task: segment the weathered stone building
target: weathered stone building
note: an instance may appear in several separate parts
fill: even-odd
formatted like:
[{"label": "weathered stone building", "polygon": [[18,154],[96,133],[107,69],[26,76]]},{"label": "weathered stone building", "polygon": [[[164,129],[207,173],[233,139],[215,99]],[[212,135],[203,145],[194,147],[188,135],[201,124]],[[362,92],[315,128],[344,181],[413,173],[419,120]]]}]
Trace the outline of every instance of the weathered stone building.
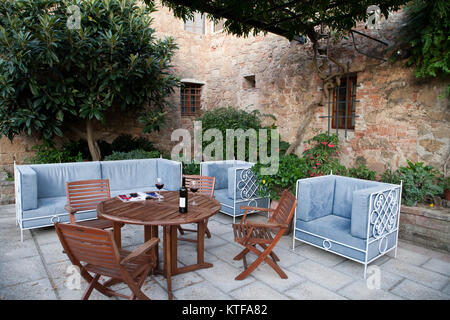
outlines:
[{"label": "weathered stone building", "polygon": [[[221,27],[198,16],[196,21],[187,24],[175,18],[167,8],[161,7],[153,15],[153,24],[158,36],[173,36],[179,47],[174,59],[174,73],[181,77],[188,87],[197,88],[195,97],[185,96],[178,88],[172,98],[175,109],[171,110],[167,126],[164,130],[148,135],[161,148],[169,151],[171,147],[167,142],[173,129],[182,127],[191,128],[194,115],[181,108],[181,99],[198,99],[201,109],[196,111],[231,105],[248,110],[258,109],[263,113],[273,114],[277,119],[276,123],[283,139],[296,145],[295,152],[299,154],[303,151],[302,141],[313,136],[317,130],[322,132],[328,129],[328,115],[334,124],[332,112],[340,101],[334,92],[330,95],[330,112],[327,101],[319,107],[318,103],[322,98],[323,82],[316,71],[311,43],[301,44],[270,33],[240,38],[214,30]],[[387,168],[395,168],[406,163],[406,159],[425,162],[434,166],[441,171],[450,153],[450,110],[448,98],[440,98],[449,82],[440,80],[420,81],[415,78],[413,68],[405,68],[405,60],[393,63],[369,57],[356,51],[351,38],[329,45],[327,53],[345,67],[349,66],[349,85],[343,89],[348,91],[344,96],[350,101],[345,105],[350,118],[337,124],[342,146],[342,163],[353,166],[357,157],[363,157],[369,167],[379,172]],[[363,25],[359,26],[359,30],[385,42],[388,47],[362,36],[355,37],[356,48],[361,52],[389,57],[382,51],[394,45],[402,19],[402,13],[394,13],[386,20],[381,20],[381,30],[365,30]],[[17,137],[12,144],[5,138],[0,139],[0,164],[10,166],[14,160],[21,162],[30,154],[30,147],[37,142],[34,138]],[[107,129],[98,125],[99,138],[110,141],[121,132],[142,135],[141,128],[135,119],[128,119],[124,126],[124,119],[111,116]],[[304,134],[298,135],[298,129],[305,126]],[[309,109],[313,110],[311,119],[306,116]],[[348,130],[345,138],[345,125]],[[351,119],[352,111],[356,117]]]}]

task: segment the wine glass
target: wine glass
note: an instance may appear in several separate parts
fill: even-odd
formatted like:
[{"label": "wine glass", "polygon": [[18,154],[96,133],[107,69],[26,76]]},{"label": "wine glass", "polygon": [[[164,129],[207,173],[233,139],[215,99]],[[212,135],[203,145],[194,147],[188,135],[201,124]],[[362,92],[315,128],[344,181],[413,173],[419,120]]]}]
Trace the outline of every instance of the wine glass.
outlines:
[{"label": "wine glass", "polygon": [[[159,176],[156,180],[155,186],[156,186],[158,190],[161,190],[164,186],[164,184],[162,178],[159,178]],[[162,197],[159,191],[158,193],[158,201],[163,201]]]},{"label": "wine glass", "polygon": [[[198,182],[196,180],[192,180],[190,183],[190,189],[192,193],[193,191],[194,195],[198,190],[199,189]],[[194,201],[192,203],[193,206],[196,206],[197,204],[194,198]]]}]

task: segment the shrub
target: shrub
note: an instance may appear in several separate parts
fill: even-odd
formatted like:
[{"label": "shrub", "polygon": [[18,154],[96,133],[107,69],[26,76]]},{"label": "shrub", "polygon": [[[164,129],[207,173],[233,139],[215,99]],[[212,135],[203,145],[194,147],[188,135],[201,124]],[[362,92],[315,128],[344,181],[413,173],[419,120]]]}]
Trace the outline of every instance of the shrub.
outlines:
[{"label": "shrub", "polygon": [[[226,158],[226,130],[231,129],[236,130],[241,128],[244,132],[250,129],[256,130],[258,142],[259,141],[258,129],[267,129],[267,135],[268,144],[267,148],[270,156],[271,136],[270,137],[271,131],[268,129],[276,129],[275,125],[269,126],[263,126],[262,120],[265,116],[275,120],[275,116],[271,115],[262,114],[257,110],[249,112],[231,106],[227,106],[205,111],[203,115],[196,120],[202,121],[202,135],[209,129],[218,129],[222,134],[224,140],[223,147],[223,157]],[[280,153],[284,153],[290,145],[286,142],[280,141]],[[246,142],[245,155],[245,160],[249,160],[249,151],[248,142]],[[202,144],[204,150],[212,141],[203,141]],[[236,157],[237,155],[237,139],[235,139],[234,146],[234,151]],[[258,143],[257,151],[259,155],[259,143]]]},{"label": "shrub", "polygon": [[437,183],[439,172],[431,166],[426,165],[422,162],[418,162],[414,163],[408,160],[407,159],[408,166],[402,167],[393,172],[391,170],[387,170],[381,175],[381,180],[388,183],[400,184],[400,180],[403,182],[402,195],[402,200],[406,206],[413,206],[420,202],[432,201],[433,197],[441,195],[443,192],[442,186]]},{"label": "shrub", "polygon": [[156,151],[156,149],[152,142],[151,142],[145,138],[141,137],[133,137],[128,134],[123,134],[118,136],[112,141],[111,146],[112,151],[119,152],[129,152],[133,150]]},{"label": "shrub", "polygon": [[36,151],[35,155],[30,158],[27,157],[25,160],[25,163],[37,164],[48,163],[76,162],[83,161],[83,157],[81,151],[76,155],[71,155],[69,151],[65,149],[58,149],[53,142],[49,141],[44,141],[42,145],[36,145],[32,147],[32,150]]},{"label": "shrub", "polygon": [[294,154],[280,156],[279,165],[279,169],[275,175],[262,175],[260,169],[265,166],[260,163],[255,164],[252,169],[256,177],[258,185],[260,186],[260,196],[267,197],[277,200],[284,189],[289,189],[294,195],[297,180],[308,176],[308,165],[304,158],[300,158]]},{"label": "shrub", "polygon": [[183,174],[190,175],[199,175],[200,173],[200,164],[198,163],[190,162],[192,163],[187,163],[183,162]]},{"label": "shrub", "polygon": [[105,157],[104,159],[105,161],[118,160],[125,160],[140,159],[155,158],[159,158],[161,154],[160,153],[159,151],[153,151],[135,150],[131,150],[133,151],[125,152],[119,152],[115,151],[110,155]]},{"label": "shrub", "polygon": [[327,175],[332,171],[334,174],[345,175],[347,174],[347,170],[344,166],[340,164],[338,156],[339,154],[339,140],[336,134],[329,135],[325,133],[321,133],[304,142],[308,145],[304,150],[302,156],[305,160],[308,166],[308,176],[312,177],[316,176]]},{"label": "shrub", "polygon": [[377,176],[376,172],[367,168],[367,166],[362,162],[357,160],[357,166],[353,168],[348,169],[348,176],[361,179],[370,180],[376,180]]}]

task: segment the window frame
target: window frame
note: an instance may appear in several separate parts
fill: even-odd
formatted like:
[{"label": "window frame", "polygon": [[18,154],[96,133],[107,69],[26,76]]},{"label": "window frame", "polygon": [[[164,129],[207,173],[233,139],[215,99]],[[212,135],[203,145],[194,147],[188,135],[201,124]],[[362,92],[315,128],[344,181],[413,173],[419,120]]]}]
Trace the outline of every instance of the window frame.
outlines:
[{"label": "window frame", "polygon": [[[356,73],[350,73],[342,76],[341,79],[341,86],[337,86],[333,88],[332,97],[332,104],[331,127],[332,129],[336,129],[336,114],[338,114],[337,125],[338,126],[337,130],[341,129],[350,130],[355,130],[356,99],[357,77]],[[343,87],[346,91],[346,98],[341,100],[341,95],[338,102],[338,94]],[[338,113],[337,108],[337,104],[344,104],[344,107],[340,107]],[[343,82],[345,86],[342,85],[342,81]]]},{"label": "window frame", "polygon": [[[203,84],[188,82],[183,82],[180,91],[180,110],[181,116],[195,116],[199,114],[201,107],[201,98],[202,88]],[[192,101],[194,101],[194,106],[191,105]],[[194,98],[194,100],[191,99]]]},{"label": "window frame", "polygon": [[[193,18],[194,19],[188,19],[184,24],[184,30],[190,32],[202,35],[205,35],[206,33],[206,19],[205,15],[197,12],[195,12]],[[192,30],[189,30],[186,24],[188,21],[192,23]],[[197,32],[199,21],[201,24],[201,33]]]}]

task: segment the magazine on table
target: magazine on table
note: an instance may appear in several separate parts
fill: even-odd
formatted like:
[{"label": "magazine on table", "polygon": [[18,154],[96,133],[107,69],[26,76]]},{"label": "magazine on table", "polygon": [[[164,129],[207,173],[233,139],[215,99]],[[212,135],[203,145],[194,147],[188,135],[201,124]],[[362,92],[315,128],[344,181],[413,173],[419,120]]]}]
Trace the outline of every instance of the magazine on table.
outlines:
[{"label": "magazine on table", "polygon": [[155,192],[137,192],[135,193],[131,193],[119,195],[117,196],[121,201],[126,202],[131,202],[144,201],[148,199],[153,199],[164,198],[163,196]]}]

